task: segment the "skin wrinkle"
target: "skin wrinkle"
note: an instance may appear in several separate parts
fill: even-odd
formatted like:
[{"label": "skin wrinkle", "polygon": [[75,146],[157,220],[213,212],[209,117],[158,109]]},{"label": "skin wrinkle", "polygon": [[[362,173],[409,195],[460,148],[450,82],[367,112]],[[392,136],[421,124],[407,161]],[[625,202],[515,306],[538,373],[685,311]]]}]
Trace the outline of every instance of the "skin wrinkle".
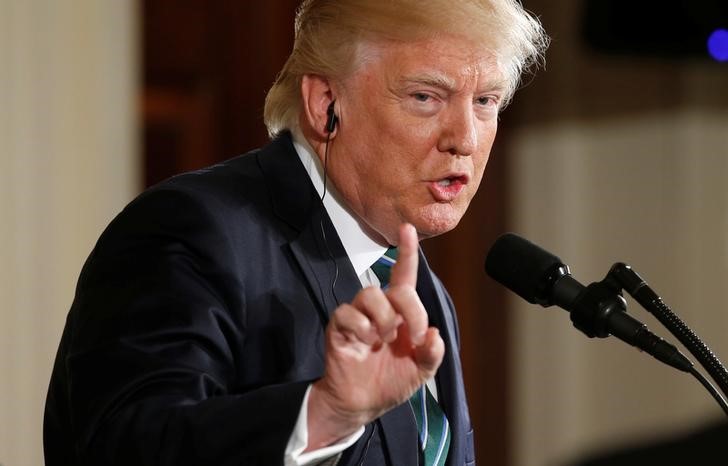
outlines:
[{"label": "skin wrinkle", "polygon": [[[440,34],[432,37],[422,48],[427,51],[427,55],[437,56],[436,45],[440,39],[449,37],[461,40],[465,43],[463,50],[471,49],[478,51],[471,54],[473,62],[463,67],[457,76],[452,77],[435,72],[430,75],[425,74],[421,76],[403,77],[404,80],[418,81],[422,84],[440,88],[453,92],[461,91],[463,86],[457,86],[458,81],[463,82],[472,77],[477,77],[484,70],[504,70],[499,55],[493,52],[491,47],[479,47],[478,42],[464,36],[448,36]],[[497,91],[501,97],[508,87],[508,80],[505,73],[501,71],[492,76],[486,76],[489,80],[485,82],[481,89],[482,93]]]},{"label": "skin wrinkle", "polygon": [[[397,226],[403,222],[414,223],[421,239],[443,233],[455,227],[464,213],[480,182],[497,126],[498,106],[482,108],[479,97],[502,98],[504,77],[488,49],[473,49],[472,44],[451,36],[441,36],[434,40],[411,43],[386,43],[358,72],[341,82],[341,86],[335,91],[342,123],[332,144],[330,156],[330,176],[337,188],[350,203],[352,209],[360,218],[369,219],[368,226],[381,237],[383,244],[395,244]],[[454,172],[465,173],[471,181],[453,202],[437,202],[427,190],[426,184]],[[437,111],[426,114],[417,109],[430,105],[412,101],[414,92],[430,96]],[[439,57],[433,63],[431,56]]]}]

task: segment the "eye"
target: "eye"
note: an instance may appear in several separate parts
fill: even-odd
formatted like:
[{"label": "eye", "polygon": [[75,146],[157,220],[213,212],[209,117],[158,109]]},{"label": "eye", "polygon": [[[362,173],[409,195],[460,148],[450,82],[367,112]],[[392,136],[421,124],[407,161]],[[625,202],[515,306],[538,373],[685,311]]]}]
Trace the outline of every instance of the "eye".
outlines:
[{"label": "eye", "polygon": [[486,106],[490,104],[497,104],[497,100],[492,96],[481,96],[476,99],[476,103],[480,104],[478,105]]},{"label": "eye", "polygon": [[430,100],[431,96],[427,94],[418,92],[413,94],[412,97],[419,102],[426,102]]},{"label": "eye", "polygon": [[441,109],[444,104],[442,97],[435,92],[428,90],[414,90],[414,89],[407,93],[407,97],[404,103],[406,109],[414,115],[424,117],[428,117],[434,115]]}]

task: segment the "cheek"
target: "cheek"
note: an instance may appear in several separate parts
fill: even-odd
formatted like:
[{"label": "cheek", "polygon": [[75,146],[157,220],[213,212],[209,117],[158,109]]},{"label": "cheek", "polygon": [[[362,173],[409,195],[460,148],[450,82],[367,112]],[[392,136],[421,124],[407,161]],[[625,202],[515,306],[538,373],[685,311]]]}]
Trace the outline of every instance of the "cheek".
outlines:
[{"label": "cheek", "polygon": [[435,119],[414,118],[401,112],[389,111],[380,116],[380,121],[378,125],[378,131],[375,136],[380,139],[374,143],[381,145],[385,144],[396,149],[397,153],[424,155],[430,153],[432,147],[436,146],[437,140],[442,131],[441,124]]},{"label": "cheek", "polygon": [[474,171],[473,175],[474,177],[473,184],[476,191],[482,179],[489,159],[489,154],[487,154],[476,161],[474,165]]},{"label": "cheek", "polygon": [[497,128],[497,120],[494,119],[485,129],[482,134],[478,155],[473,156],[474,158],[473,165],[474,163],[474,177],[477,177],[476,190],[481,180],[490,156],[491,149],[495,139]]}]

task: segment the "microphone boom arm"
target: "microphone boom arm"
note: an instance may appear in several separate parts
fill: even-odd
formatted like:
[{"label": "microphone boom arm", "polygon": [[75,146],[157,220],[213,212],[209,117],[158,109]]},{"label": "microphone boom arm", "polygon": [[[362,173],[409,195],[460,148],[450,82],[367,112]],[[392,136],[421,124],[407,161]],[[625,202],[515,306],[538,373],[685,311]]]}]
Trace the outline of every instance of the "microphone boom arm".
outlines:
[{"label": "microphone boom arm", "polygon": [[605,280],[610,280],[616,283],[628,293],[646,310],[658,319],[694,356],[718,385],[725,396],[728,396],[728,372],[716,355],[699,338],[662,300],[630,266],[624,263],[618,262],[613,265]]},{"label": "microphone boom arm", "polygon": [[[664,363],[684,372],[690,372],[693,365],[677,348],[650,331],[645,324],[635,319],[626,312],[627,304],[621,294],[621,289],[616,286],[609,275],[602,281],[583,287],[569,275],[565,275],[556,282],[555,287],[559,291],[554,293],[554,304],[570,309],[570,317],[574,326],[590,338],[596,337],[603,338],[613,335],[621,340],[646,352]],[[580,287],[580,292],[575,294]]]}]

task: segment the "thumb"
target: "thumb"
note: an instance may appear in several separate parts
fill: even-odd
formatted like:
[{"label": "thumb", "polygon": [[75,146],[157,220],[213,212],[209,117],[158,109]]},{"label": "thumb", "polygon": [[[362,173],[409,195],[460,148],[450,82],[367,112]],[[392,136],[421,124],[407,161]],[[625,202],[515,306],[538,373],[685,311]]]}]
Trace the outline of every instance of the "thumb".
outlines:
[{"label": "thumb", "polygon": [[435,327],[429,327],[425,335],[424,344],[414,347],[414,359],[423,377],[423,381],[433,377],[441,364],[444,356],[445,348],[444,341],[440,335],[439,330]]}]

